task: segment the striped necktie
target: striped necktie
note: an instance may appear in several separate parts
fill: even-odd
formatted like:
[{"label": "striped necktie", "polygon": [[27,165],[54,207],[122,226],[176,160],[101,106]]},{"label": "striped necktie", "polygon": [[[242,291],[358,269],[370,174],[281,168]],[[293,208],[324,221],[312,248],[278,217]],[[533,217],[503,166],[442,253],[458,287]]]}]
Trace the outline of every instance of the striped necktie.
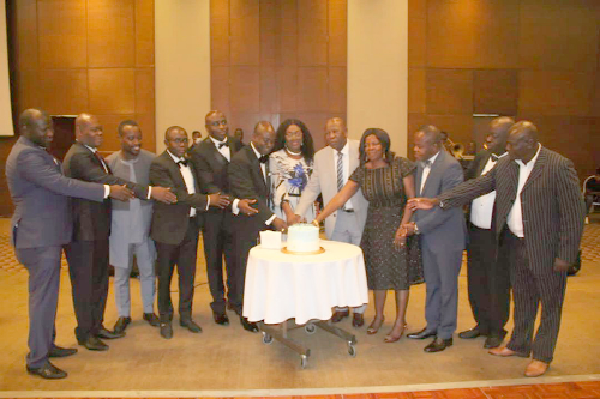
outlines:
[{"label": "striped necktie", "polygon": [[342,151],[337,151],[337,189],[338,193],[343,187],[343,156]]}]

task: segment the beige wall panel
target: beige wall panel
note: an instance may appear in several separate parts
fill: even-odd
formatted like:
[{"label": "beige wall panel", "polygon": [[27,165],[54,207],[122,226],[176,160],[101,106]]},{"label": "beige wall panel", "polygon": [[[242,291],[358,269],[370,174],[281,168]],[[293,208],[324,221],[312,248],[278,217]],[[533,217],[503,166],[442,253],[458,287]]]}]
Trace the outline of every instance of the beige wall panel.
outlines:
[{"label": "beige wall panel", "polygon": [[298,77],[299,100],[298,107],[298,111],[321,112],[329,108],[328,93],[328,81],[327,68],[323,67],[300,67]]},{"label": "beige wall panel", "polygon": [[472,11],[470,17],[475,23],[474,30],[474,62],[473,66],[483,68],[513,68],[518,66],[518,48],[516,44],[519,40],[519,5],[522,0],[472,0],[470,4]]},{"label": "beige wall panel", "polygon": [[135,35],[136,57],[136,66],[154,66],[154,0],[136,0],[135,16]]},{"label": "beige wall panel", "polygon": [[589,115],[591,92],[594,82],[594,75],[589,73],[565,72],[535,71],[521,71],[519,77],[519,113],[524,113],[546,115],[562,115],[585,116]]},{"label": "beige wall panel", "polygon": [[86,67],[87,63],[86,3],[78,0],[46,0],[38,2],[38,39],[40,68],[69,68]]},{"label": "beige wall panel", "polygon": [[[229,10],[231,19],[240,19],[257,18],[259,14],[259,0],[229,0]],[[232,29],[234,28],[232,25]],[[233,20],[232,23],[233,26]]]},{"label": "beige wall panel", "polygon": [[220,29],[218,32],[211,36],[210,40],[211,46],[211,65],[216,66],[228,66],[230,61],[230,49],[229,34],[221,34]]},{"label": "beige wall panel", "polygon": [[234,67],[232,66],[230,70],[230,109],[233,111],[238,111],[243,110],[249,113],[259,113],[259,100],[260,84],[259,67]]},{"label": "beige wall panel", "polygon": [[18,31],[17,38],[17,64],[19,69],[34,68],[38,68],[38,37],[36,0],[20,0],[16,8],[16,23]]},{"label": "beige wall panel", "polygon": [[327,66],[328,45],[326,36],[299,35],[298,39],[298,66]]},{"label": "beige wall panel", "polygon": [[474,92],[473,99],[473,113],[494,113],[504,115],[516,115],[517,111],[518,83],[517,75],[517,70],[500,70],[493,69],[489,70],[475,70],[473,88]]},{"label": "beige wall panel", "polygon": [[213,66],[211,69],[211,109],[218,109],[226,113],[230,110],[229,96],[230,78],[229,80],[230,67]]},{"label": "beige wall panel", "polygon": [[229,22],[230,2],[229,0],[210,0],[210,24],[219,23],[228,25]]},{"label": "beige wall panel", "polygon": [[347,0],[328,0],[328,17],[331,19],[338,19],[347,20]]},{"label": "beige wall panel", "polygon": [[473,67],[475,60],[475,35],[477,22],[472,19],[473,10],[476,0],[457,0],[453,1],[433,0],[427,2],[427,30],[426,34],[427,44],[427,66],[433,67],[456,68],[461,68]]},{"label": "beige wall panel", "polygon": [[280,65],[287,67],[296,67],[299,61],[298,58],[298,40],[299,40],[297,35],[282,35],[280,38]]},{"label": "beige wall panel", "polygon": [[472,115],[473,111],[473,73],[471,70],[449,69],[428,69],[426,73],[426,90],[427,114],[465,114]]},{"label": "beige wall panel", "polygon": [[274,35],[278,35],[280,31],[280,12],[277,0],[261,0],[259,4],[260,34]]},{"label": "beige wall panel", "polygon": [[259,108],[261,112],[277,113],[279,109],[278,101],[277,78],[276,66],[262,66],[260,70],[260,87],[259,102],[260,100]]},{"label": "beige wall panel", "polygon": [[136,111],[134,107],[135,101],[135,73],[134,69],[128,68],[111,68],[107,69],[89,69],[89,84],[90,112],[94,114],[132,114]]},{"label": "beige wall panel", "polygon": [[588,0],[549,0],[545,1],[535,0],[522,0],[520,10],[520,38],[519,45],[521,66],[525,68],[548,69],[561,69],[581,71],[593,71],[596,63],[600,26],[600,2]]},{"label": "beige wall panel", "polygon": [[426,113],[426,68],[408,68],[408,113]]},{"label": "beige wall panel", "polygon": [[88,98],[88,75],[86,69],[79,69],[75,70],[43,70],[39,72],[39,99],[40,103],[37,105],[51,114],[59,115],[63,114],[70,115],[74,115],[88,111],[89,107]]},{"label": "beige wall panel", "polygon": [[120,140],[118,134],[118,126],[121,121],[131,119],[136,120],[135,115],[131,114],[122,115],[108,114],[106,115],[96,115],[103,129],[103,142],[99,149],[103,156],[111,153],[120,150]]},{"label": "beige wall panel", "polygon": [[260,40],[260,65],[263,66],[273,67],[277,65],[277,62],[280,56],[280,50],[278,44],[280,43],[280,39],[278,35],[268,34],[263,34],[261,31]]},{"label": "beige wall panel", "polygon": [[135,86],[134,90],[135,98],[134,108],[136,114],[142,114],[153,113],[155,108],[155,91],[154,72],[154,68],[135,69]]},{"label": "beige wall panel", "polygon": [[329,109],[332,114],[345,113],[347,104],[347,93],[346,89],[347,81],[347,68],[343,67],[329,67]]},{"label": "beige wall panel", "polygon": [[277,70],[280,104],[281,107],[280,112],[292,112],[297,109],[298,103],[298,69],[293,67],[282,67]]},{"label": "beige wall panel", "polygon": [[298,21],[298,0],[287,0],[280,2],[281,12],[281,20],[280,27],[282,35],[295,35],[299,34]]},{"label": "beige wall panel", "polygon": [[135,46],[136,42],[135,31],[135,9],[133,0],[111,0],[107,1],[88,1],[88,67],[133,67],[135,63]]},{"label": "beige wall panel", "polygon": [[437,126],[441,130],[447,132],[452,141],[456,143],[462,143],[463,145],[473,140],[473,119],[472,115],[435,115],[427,114],[424,124]]},{"label": "beige wall panel", "polygon": [[408,0],[408,65],[411,67],[423,67],[427,65],[427,0]]},{"label": "beige wall panel", "polygon": [[259,45],[259,40],[258,35],[251,35],[247,37],[241,36],[230,36],[230,57],[229,61],[231,66],[258,66],[260,58]]}]

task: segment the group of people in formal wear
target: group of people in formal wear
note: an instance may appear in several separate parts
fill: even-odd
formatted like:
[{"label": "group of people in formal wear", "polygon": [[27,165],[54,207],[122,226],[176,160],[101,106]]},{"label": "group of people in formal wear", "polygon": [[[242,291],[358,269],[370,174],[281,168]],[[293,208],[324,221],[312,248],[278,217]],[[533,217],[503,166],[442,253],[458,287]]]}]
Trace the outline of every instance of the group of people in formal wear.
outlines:
[{"label": "group of people in formal wear", "polygon": [[[557,341],[568,267],[575,261],[583,229],[584,207],[575,170],[570,161],[540,144],[534,124],[501,116],[491,122],[489,148],[476,156],[464,183],[462,165],[444,149],[444,134],[434,126],[423,126],[414,133],[415,162],[392,154],[389,134],[379,128],[368,128],[359,140],[348,139],[346,125],[340,117],[329,118],[325,126],[326,147],[315,153],[311,132],[301,120],[288,119],[276,129],[267,121],[258,121],[246,146],[241,135],[230,135],[226,115],[216,110],[205,115],[206,139],[196,136],[191,147],[184,127],[170,126],[164,134],[165,151],[158,156],[142,149],[142,131],[135,120],[121,121],[118,131],[122,149],[103,159],[96,150],[102,143],[103,130],[96,117],[85,113],[76,118],[76,140],[61,163],[46,151],[54,136],[47,113],[29,108],[19,118],[20,135],[7,160],[7,180],[15,208],[12,222],[13,240],[18,259],[29,271],[29,352],[26,358],[27,372],[49,379],[66,378],[66,372],[53,365],[48,359],[73,355],[77,351],[55,345],[54,321],[58,302],[61,251],[64,247],[69,268],[77,326],[74,331],[79,344],[89,350],[109,350],[104,340],[123,337],[132,320],[130,278],[134,255],[139,271],[144,319],[166,339],[173,338],[174,309],[170,288],[175,268],[179,277],[179,324],[194,334],[203,330],[192,318],[198,239],[202,235],[214,323],[224,326],[229,324],[228,309],[236,312],[245,331],[258,332],[257,324],[246,319],[242,314],[247,257],[263,229],[283,230],[298,222],[324,223],[326,239],[359,245],[364,253],[368,288],[373,291],[375,314],[366,334],[377,334],[383,325],[387,291],[395,290],[396,319],[383,341],[392,344],[404,336],[410,285],[426,283],[425,328],[406,336],[412,339],[433,339],[424,348],[426,352],[439,352],[452,345],[457,323],[458,281],[463,251],[467,247],[469,299],[476,325],[458,336],[467,339],[486,336],[484,347],[497,356],[534,356],[524,373],[529,376],[544,375],[551,361]],[[114,289],[118,318],[112,331],[104,327],[109,264],[115,268]],[[503,346],[509,316],[511,287],[514,299],[514,329],[507,344]],[[366,304],[352,309],[352,325],[357,328],[364,326]],[[332,323],[350,316],[350,308],[333,308]],[[541,303],[540,325],[534,339],[534,323]],[[325,205],[319,212],[315,201],[321,194]],[[465,223],[463,205],[469,205]]]}]

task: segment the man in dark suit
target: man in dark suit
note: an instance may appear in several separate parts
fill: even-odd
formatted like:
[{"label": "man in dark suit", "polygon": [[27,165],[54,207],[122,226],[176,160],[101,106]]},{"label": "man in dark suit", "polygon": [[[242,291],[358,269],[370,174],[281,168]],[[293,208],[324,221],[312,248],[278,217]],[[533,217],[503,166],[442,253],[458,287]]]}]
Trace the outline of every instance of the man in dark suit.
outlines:
[{"label": "man in dark suit", "polygon": [[257,212],[240,212],[234,219],[234,233],[236,253],[236,274],[235,295],[229,295],[230,300],[234,306],[234,310],[239,314],[241,323],[246,330],[252,332],[258,332],[257,324],[248,322],[242,315],[242,311],[246,266],[249,250],[256,245],[260,231],[272,228],[281,232],[287,227],[285,222],[271,211],[268,204],[270,182],[268,168],[268,155],[272,149],[275,141],[275,131],[269,122],[261,121],[255,125],[250,145],[243,147],[232,159],[229,165],[228,170],[230,189],[235,198],[242,198],[255,199]]},{"label": "man in dark suit", "polygon": [[[472,329],[458,333],[459,338],[472,339],[480,336],[487,336],[483,348],[490,349],[500,346],[506,333],[504,326],[508,320],[510,311],[510,275],[507,261],[504,257],[506,251],[497,250],[496,234],[494,228],[493,217],[496,195],[495,191],[476,198],[471,204],[468,219],[468,230],[469,238],[467,247],[468,287],[469,301],[476,324]],[[492,140],[489,145],[489,149],[478,153],[467,172],[467,180],[474,179],[490,171],[496,164],[499,158],[507,156],[506,145],[510,128],[514,125],[514,120],[509,117],[499,117],[491,121],[490,126]]]},{"label": "man in dark suit", "polygon": [[[227,289],[228,293],[234,292],[235,276],[235,253],[233,239],[233,212],[237,214],[240,210],[245,213],[258,211],[249,205],[256,200],[234,199],[232,203],[232,208],[211,208],[203,215],[204,221],[202,228],[205,258],[210,291],[213,299],[211,306],[215,323],[219,325],[228,325],[229,321],[226,311],[227,304],[223,279],[223,255],[225,256],[227,276]],[[193,146],[190,155],[196,174],[205,185],[204,193],[230,193],[227,169],[230,160],[242,147],[242,142],[235,138],[228,137],[228,126],[226,116],[221,112],[217,110],[208,113],[205,117],[205,125],[208,137]]]},{"label": "man in dark suit", "polygon": [[65,378],[68,373],[56,367],[47,360],[52,357],[65,357],[75,354],[78,350],[62,348],[54,344],[54,325],[59,292],[61,247],[72,239],[71,211],[69,204],[68,197],[84,198],[91,201],[100,202],[109,197],[126,201],[132,197],[131,191],[123,186],[105,186],[100,184],[83,182],[67,178],[62,174],[60,162],[47,152],[46,148],[54,138],[47,113],[36,109],[27,109],[20,115],[19,126],[21,136],[13,147],[7,159],[6,170],[7,182],[15,209],[11,223],[16,256],[29,272],[29,345],[30,351],[26,358],[26,368],[28,372],[46,379],[56,379]]},{"label": "man in dark suit", "polygon": [[[66,252],[72,286],[73,302],[78,324],[75,333],[79,344],[90,350],[105,351],[109,348],[100,338],[111,339],[122,337],[125,333],[116,333],[106,330],[103,326],[103,318],[108,292],[108,282],[109,237],[111,221],[111,204],[109,200],[98,202],[82,199],[72,199],[73,221],[73,240],[66,248]],[[76,120],[76,143],[72,145],[65,157],[64,167],[66,175],[78,180],[108,184],[125,185],[133,191],[136,198],[153,199],[169,202],[175,201],[175,197],[168,188],[144,186],[124,180],[112,174],[106,163],[96,150],[103,142],[102,127],[95,116],[81,113]]]},{"label": "man in dark suit", "polygon": [[155,204],[151,225],[151,237],[155,242],[157,254],[156,273],[158,280],[158,308],[160,315],[160,333],[163,338],[170,339],[173,335],[172,323],[173,309],[170,293],[170,285],[175,265],[178,269],[180,298],[179,303],[180,325],[195,333],[203,331],[192,319],[192,307],[197,256],[198,234],[201,223],[201,214],[211,206],[221,208],[229,205],[228,197],[219,193],[202,194],[203,183],[199,182],[185,156],[188,145],[187,132],[181,127],[173,126],[166,129],[165,138],[166,150],[152,161],[150,168],[150,184],[170,188],[177,198],[177,202],[173,204]]},{"label": "man in dark suit", "polygon": [[[427,352],[438,352],[453,344],[452,337],[456,329],[458,277],[462,261],[462,254],[465,244],[465,232],[464,217],[460,208],[447,212],[415,212],[414,222],[403,226],[408,234],[420,234],[422,255],[426,285],[426,304],[425,313],[427,324],[422,331],[406,335],[412,339],[434,338],[432,342],[423,349]],[[444,150],[442,133],[434,126],[424,126],[415,133],[415,157],[419,161],[415,181],[415,192],[417,196],[433,198],[461,183],[463,179],[463,172],[460,163]]]},{"label": "man in dark suit", "polygon": [[[582,233],[585,212],[576,172],[571,161],[539,144],[537,129],[530,121],[520,121],[511,128],[508,141],[509,157],[502,158],[490,172],[474,180],[469,181],[434,199],[415,199],[408,202],[413,209],[427,209],[437,206],[444,210],[461,206],[486,193],[496,190],[496,232],[508,254],[515,306],[514,315],[515,325],[509,342],[506,346],[490,350],[491,354],[504,357],[514,356],[527,357],[533,352],[533,359],[524,371],[526,376],[539,376],[544,374],[552,360],[557,340],[569,266],[576,261]],[[533,333],[537,312],[541,304],[540,326],[533,340]]]}]

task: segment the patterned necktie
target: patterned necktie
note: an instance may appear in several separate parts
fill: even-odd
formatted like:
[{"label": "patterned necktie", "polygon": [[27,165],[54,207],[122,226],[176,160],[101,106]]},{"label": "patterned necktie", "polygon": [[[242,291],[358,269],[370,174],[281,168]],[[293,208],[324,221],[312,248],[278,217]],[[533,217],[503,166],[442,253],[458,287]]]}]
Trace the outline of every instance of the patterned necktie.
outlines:
[{"label": "patterned necktie", "polygon": [[343,186],[343,156],[342,151],[337,151],[337,190],[338,192],[342,190]]}]

